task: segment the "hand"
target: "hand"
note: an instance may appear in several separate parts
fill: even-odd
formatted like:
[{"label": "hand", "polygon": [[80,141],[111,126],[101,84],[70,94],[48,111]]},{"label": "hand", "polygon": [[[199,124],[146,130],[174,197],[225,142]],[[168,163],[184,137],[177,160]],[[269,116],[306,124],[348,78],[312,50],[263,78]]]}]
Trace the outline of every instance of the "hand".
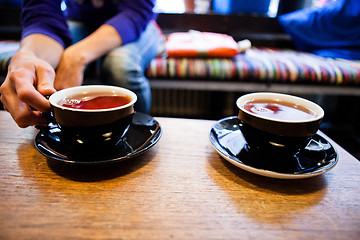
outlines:
[{"label": "hand", "polygon": [[58,67],[56,71],[56,74],[54,86],[58,90],[81,85],[83,81],[84,72],[86,65],[84,56],[80,52],[76,50],[76,44],[66,49],[63,53]]},{"label": "hand", "polygon": [[55,72],[51,65],[45,61],[38,58],[30,51],[23,50],[19,50],[12,59],[8,69],[8,73],[4,82],[0,87],[1,99],[5,110],[9,112],[19,127],[24,128],[33,125],[38,125],[42,126],[48,124],[48,122],[42,113],[50,111],[50,102],[43,96],[50,95],[56,91],[53,86],[53,84],[55,77]]},{"label": "hand", "polygon": [[56,73],[55,83],[54,84],[56,89],[60,90],[69,87],[77,86],[82,84],[86,65],[104,55],[108,53],[115,48],[122,45],[122,40],[120,36],[117,32],[112,26],[107,25],[103,25],[97,29],[97,30],[87,37],[64,50],[58,67]]}]

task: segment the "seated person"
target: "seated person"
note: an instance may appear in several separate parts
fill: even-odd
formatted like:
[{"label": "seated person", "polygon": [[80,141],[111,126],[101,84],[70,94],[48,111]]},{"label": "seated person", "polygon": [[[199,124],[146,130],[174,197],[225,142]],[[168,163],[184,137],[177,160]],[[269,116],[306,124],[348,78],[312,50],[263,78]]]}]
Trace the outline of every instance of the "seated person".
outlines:
[{"label": "seated person", "polygon": [[153,9],[155,0],[124,0],[120,1],[104,0],[56,0],[48,1],[24,0],[21,16],[21,21],[23,29],[20,47],[10,62],[6,79],[0,88],[1,98],[5,110],[9,112],[20,127],[25,127],[33,125],[46,125],[47,121],[42,113],[50,111],[50,104],[44,96],[49,95],[60,89],[81,85],[83,83],[86,66],[97,59],[101,58],[101,78],[105,84],[122,86],[135,92],[139,98],[134,110],[149,113],[151,105],[151,91],[148,79],[144,75],[145,69],[149,62],[164,49],[164,40],[160,30],[156,25]]},{"label": "seated person", "polygon": [[330,0],[322,8],[307,8],[283,15],[278,18],[280,23],[284,29],[292,38],[296,46],[300,50],[307,51],[324,57],[341,58],[356,60],[360,60],[360,7],[359,0]]}]

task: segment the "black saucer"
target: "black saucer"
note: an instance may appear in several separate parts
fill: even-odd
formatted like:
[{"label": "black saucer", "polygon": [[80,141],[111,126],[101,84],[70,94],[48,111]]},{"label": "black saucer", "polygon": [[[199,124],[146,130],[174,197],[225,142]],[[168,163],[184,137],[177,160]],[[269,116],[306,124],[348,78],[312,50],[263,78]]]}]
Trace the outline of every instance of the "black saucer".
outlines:
[{"label": "black saucer", "polygon": [[152,117],[146,114],[140,113],[135,113],[131,124],[127,132],[121,141],[114,148],[112,152],[106,151],[106,152],[99,149],[97,155],[81,157],[72,157],[78,155],[71,152],[72,148],[68,146],[68,143],[61,138],[61,130],[57,125],[50,123],[48,128],[40,130],[35,139],[35,146],[39,152],[49,159],[71,164],[83,164],[87,165],[92,164],[101,164],[122,161],[139,155],[155,145],[161,137],[161,128],[159,123]]},{"label": "black saucer", "polygon": [[210,140],[213,146],[219,154],[232,164],[247,171],[260,175],[269,177],[287,179],[295,179],[313,177],[324,173],[332,169],[338,163],[338,155],[334,147],[324,138],[317,134],[311,139],[307,147],[296,154],[292,156],[286,156],[272,155],[268,153],[259,153],[250,150],[238,126],[238,120],[236,116],[232,116],[218,121],[212,128],[210,132]]}]

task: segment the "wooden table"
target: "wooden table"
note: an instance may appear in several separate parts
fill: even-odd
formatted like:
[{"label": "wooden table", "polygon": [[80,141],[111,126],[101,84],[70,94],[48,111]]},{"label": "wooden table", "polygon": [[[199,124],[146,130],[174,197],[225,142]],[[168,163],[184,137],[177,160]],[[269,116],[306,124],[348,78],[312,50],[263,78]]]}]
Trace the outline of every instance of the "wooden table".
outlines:
[{"label": "wooden table", "polygon": [[0,239],[258,239],[262,238],[271,239],[360,239],[360,162],[335,143],[331,141],[339,152],[339,163],[334,169],[320,176],[299,180],[283,180],[264,177],[252,174],[235,167],[220,157],[211,144],[208,137],[209,131],[215,121],[185,119],[157,118],[163,129],[163,135],[159,142],[143,155],[115,165],[89,168],[52,164],[35,149],[33,141],[37,132],[35,128],[20,129],[14,123],[7,112],[0,111]]}]

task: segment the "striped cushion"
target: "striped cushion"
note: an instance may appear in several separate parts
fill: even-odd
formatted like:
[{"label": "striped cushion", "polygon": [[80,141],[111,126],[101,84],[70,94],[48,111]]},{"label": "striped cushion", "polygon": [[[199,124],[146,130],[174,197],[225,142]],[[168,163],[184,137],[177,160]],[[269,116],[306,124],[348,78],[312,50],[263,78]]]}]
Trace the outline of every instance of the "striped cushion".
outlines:
[{"label": "striped cushion", "polygon": [[360,85],[360,61],[351,61],[343,59],[333,59],[320,57],[309,53],[285,49],[255,48],[251,48],[244,53],[238,55],[232,59],[207,58],[158,58],[153,60],[147,70],[146,75],[150,78],[200,79],[217,80],[244,81],[282,83],[326,84],[331,85]]}]

